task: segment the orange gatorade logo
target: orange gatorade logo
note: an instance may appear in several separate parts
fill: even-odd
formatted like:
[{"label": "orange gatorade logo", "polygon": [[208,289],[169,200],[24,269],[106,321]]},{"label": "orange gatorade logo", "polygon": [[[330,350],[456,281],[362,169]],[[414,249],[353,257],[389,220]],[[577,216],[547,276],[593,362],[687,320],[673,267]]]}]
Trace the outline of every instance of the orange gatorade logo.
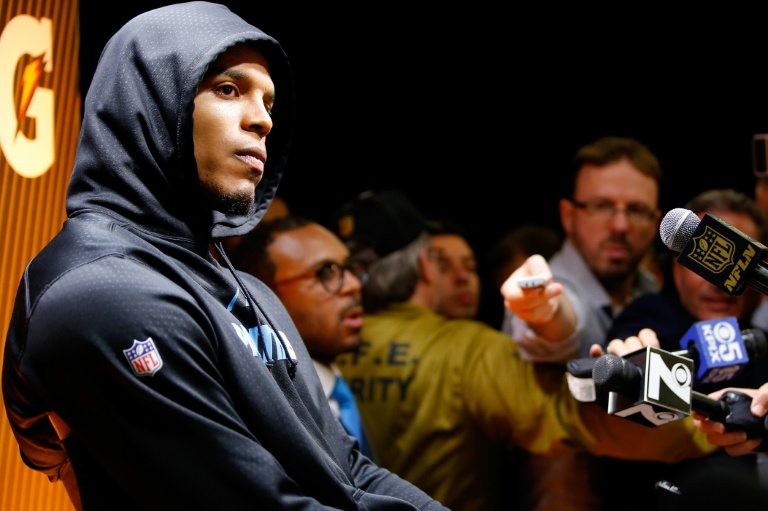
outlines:
[{"label": "orange gatorade logo", "polygon": [[42,75],[53,72],[52,23],[50,18],[37,18],[27,15],[18,15],[7,23],[0,34],[0,148],[8,163],[17,174],[29,178],[35,178],[50,170],[55,160],[54,133],[54,91],[40,86]]}]

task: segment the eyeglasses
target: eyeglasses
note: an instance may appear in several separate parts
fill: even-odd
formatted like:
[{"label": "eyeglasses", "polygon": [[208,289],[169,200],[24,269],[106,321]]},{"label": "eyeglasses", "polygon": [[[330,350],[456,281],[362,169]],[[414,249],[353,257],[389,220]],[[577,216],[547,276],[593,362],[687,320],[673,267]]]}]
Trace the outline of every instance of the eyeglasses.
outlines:
[{"label": "eyeglasses", "polygon": [[273,282],[274,285],[284,284],[299,280],[311,278],[316,278],[327,292],[331,294],[338,294],[344,286],[344,277],[345,271],[352,273],[363,285],[367,280],[367,265],[360,261],[350,261],[343,264],[332,262],[327,262],[316,268],[296,276]]},{"label": "eyeglasses", "polygon": [[613,218],[619,211],[623,212],[629,222],[646,223],[652,221],[655,216],[656,210],[645,205],[636,203],[621,207],[612,202],[604,200],[600,200],[584,202],[568,199],[574,206],[585,211],[588,215],[601,220],[608,220]]}]

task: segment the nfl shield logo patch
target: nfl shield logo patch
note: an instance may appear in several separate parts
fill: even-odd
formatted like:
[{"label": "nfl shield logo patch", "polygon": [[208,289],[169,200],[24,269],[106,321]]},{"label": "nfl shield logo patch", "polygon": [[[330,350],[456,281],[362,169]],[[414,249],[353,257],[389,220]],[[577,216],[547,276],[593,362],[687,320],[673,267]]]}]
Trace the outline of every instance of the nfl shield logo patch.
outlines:
[{"label": "nfl shield logo patch", "polygon": [[152,339],[147,337],[147,340],[142,342],[134,340],[132,346],[128,349],[123,351],[136,376],[151,376],[161,368],[163,364],[162,360]]},{"label": "nfl shield logo patch", "polygon": [[693,238],[694,244],[690,257],[714,273],[719,273],[725,268],[733,264],[736,247],[734,242],[722,235],[717,231],[709,226],[705,226],[707,227],[702,235]]}]

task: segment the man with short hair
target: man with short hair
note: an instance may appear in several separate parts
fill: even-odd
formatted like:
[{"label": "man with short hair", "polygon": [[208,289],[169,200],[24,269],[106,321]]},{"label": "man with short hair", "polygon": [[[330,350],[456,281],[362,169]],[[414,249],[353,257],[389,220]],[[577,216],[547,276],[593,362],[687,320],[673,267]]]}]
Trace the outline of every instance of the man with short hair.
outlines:
[{"label": "man with short hair", "polygon": [[573,306],[577,320],[576,330],[547,336],[535,331],[536,325],[525,312],[526,299],[522,294],[519,301],[506,301],[510,311],[502,329],[511,335],[526,356],[538,362],[564,362],[572,358],[588,356],[590,346],[594,343],[605,345],[605,336],[615,316],[636,297],[646,293],[659,291],[657,280],[641,263],[657,238],[661,212],[657,209],[663,176],[660,164],[648,147],[635,139],[623,137],[603,137],[579,149],[572,159],[566,193],[559,201],[560,216],[565,238],[562,248],[548,260],[553,280],[560,283]]},{"label": "man with short hair", "polygon": [[[572,306],[576,321],[560,323],[558,328],[542,328],[541,319],[546,319],[555,301],[532,307],[531,300],[537,298],[533,292],[520,290],[510,278],[502,288],[507,309],[502,329],[516,341],[524,357],[534,361],[563,364],[570,359],[589,356],[590,346],[595,343],[605,345],[607,332],[617,314],[635,298],[643,294],[659,291],[657,278],[641,263],[654,246],[661,217],[658,204],[663,175],[659,161],[647,146],[633,138],[609,136],[601,138],[580,148],[572,159],[566,182],[566,190],[559,202],[561,224],[565,234],[563,245],[549,260],[553,286],[559,284]],[[531,490],[530,509],[564,511],[591,510],[599,505],[599,496],[591,489],[589,476],[594,460],[583,452],[565,449],[557,458],[531,456],[528,463],[535,484]]]},{"label": "man with short hair", "polygon": [[[126,23],[106,44],[85,100],[83,122],[66,200],[68,218],[53,240],[28,264],[20,283],[5,346],[1,385],[6,413],[26,465],[56,481],[62,481],[76,510],[197,509],[348,509],[419,511],[446,509],[424,492],[364,457],[331,411],[302,338],[276,295],[263,283],[228,264],[220,239],[250,232],[266,212],[283,176],[294,123],[293,86],[289,62],[279,43],[220,4],[199,1],[165,6],[141,14]],[[212,241],[226,263],[223,268],[208,251]]]},{"label": "man with short hair", "polygon": [[[345,384],[335,363],[336,356],[357,350],[361,342],[360,333],[363,323],[363,311],[361,301],[361,280],[365,280],[365,267],[350,259],[349,249],[335,235],[322,225],[300,216],[288,214],[283,217],[264,221],[242,239],[230,258],[234,266],[258,278],[273,290],[288,311],[308,350],[332,409],[350,434],[356,437],[360,443],[362,452],[369,457],[373,456],[352,395],[348,397],[337,393]],[[345,407],[349,407],[350,412],[358,417],[351,423],[346,420]]]},{"label": "man with short hair", "polygon": [[437,262],[441,277],[438,282],[439,289],[436,295],[438,313],[449,318],[477,319],[480,302],[480,288],[481,284],[478,272],[476,256],[461,226],[452,220],[444,219],[433,219],[427,222],[427,227],[430,234],[430,251]]}]

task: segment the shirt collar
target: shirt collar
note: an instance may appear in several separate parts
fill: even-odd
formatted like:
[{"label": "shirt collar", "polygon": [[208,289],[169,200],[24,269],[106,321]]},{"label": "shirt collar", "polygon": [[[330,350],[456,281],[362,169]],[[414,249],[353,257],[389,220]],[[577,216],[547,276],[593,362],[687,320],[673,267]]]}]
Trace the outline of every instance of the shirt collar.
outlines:
[{"label": "shirt collar", "polygon": [[337,367],[333,364],[329,366],[312,359],[314,365],[326,397],[330,397],[331,394],[335,385],[336,378],[340,373]]},{"label": "shirt collar", "polygon": [[[613,307],[610,297],[589,268],[581,255],[571,241],[566,239],[561,248],[549,261],[550,267],[555,280],[564,283],[574,289],[578,289],[581,297],[598,308]],[[648,293],[660,291],[652,274],[644,268],[639,268],[633,289],[633,298]]]}]

